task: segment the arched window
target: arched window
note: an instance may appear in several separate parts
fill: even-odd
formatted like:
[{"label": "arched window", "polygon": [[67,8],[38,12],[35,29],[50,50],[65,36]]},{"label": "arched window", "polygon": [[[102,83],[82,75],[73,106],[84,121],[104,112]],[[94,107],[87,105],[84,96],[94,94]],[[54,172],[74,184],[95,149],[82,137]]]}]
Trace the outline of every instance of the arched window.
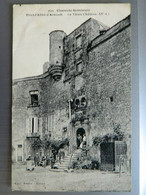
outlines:
[{"label": "arched window", "polygon": [[75,100],[75,104],[78,108],[80,106],[80,102],[79,99],[77,99]]},{"label": "arched window", "polygon": [[85,107],[87,104],[85,97],[82,97],[81,100],[81,106]]}]

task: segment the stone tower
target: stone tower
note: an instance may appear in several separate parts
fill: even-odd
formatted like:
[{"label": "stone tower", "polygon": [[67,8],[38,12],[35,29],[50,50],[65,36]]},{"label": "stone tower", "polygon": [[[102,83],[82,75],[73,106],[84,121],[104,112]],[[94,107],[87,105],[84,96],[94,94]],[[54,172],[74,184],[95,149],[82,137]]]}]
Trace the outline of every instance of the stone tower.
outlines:
[{"label": "stone tower", "polygon": [[61,78],[63,65],[63,59],[64,51],[63,42],[64,38],[66,35],[67,34],[63,31],[59,30],[54,30],[56,31],[53,31],[49,34],[50,38],[50,54],[49,52],[50,67],[49,69],[50,73],[55,80],[59,80]]}]

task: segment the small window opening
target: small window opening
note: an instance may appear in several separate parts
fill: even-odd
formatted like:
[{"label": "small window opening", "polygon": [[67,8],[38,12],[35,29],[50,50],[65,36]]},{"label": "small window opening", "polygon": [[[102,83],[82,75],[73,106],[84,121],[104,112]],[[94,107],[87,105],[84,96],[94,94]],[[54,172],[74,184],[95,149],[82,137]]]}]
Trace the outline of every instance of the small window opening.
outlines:
[{"label": "small window opening", "polygon": [[31,94],[31,105],[33,106],[37,106],[38,104],[38,94]]},{"label": "small window opening", "polygon": [[76,37],[76,45],[77,47],[81,47],[82,40],[82,36],[80,35]]},{"label": "small window opening", "polygon": [[75,107],[75,102],[74,98],[71,102],[71,109],[74,109]]},{"label": "small window opening", "polygon": [[76,71],[80,73],[82,70],[82,62],[81,62],[77,64],[76,67]]},{"label": "small window opening", "polygon": [[80,104],[80,103],[79,99],[76,99],[75,103],[78,108]]},{"label": "small window opening", "polygon": [[61,46],[58,47],[61,48]]},{"label": "small window opening", "polygon": [[63,127],[63,132],[67,132],[67,127]]},{"label": "small window opening", "polygon": [[110,97],[110,102],[113,102],[113,96]]},{"label": "small window opening", "polygon": [[58,64],[58,61],[55,62]]},{"label": "small window opening", "polygon": [[101,35],[105,34],[106,30],[100,30],[100,35]]},{"label": "small window opening", "polygon": [[17,160],[18,162],[22,162],[22,145],[20,144],[18,145],[17,146]]},{"label": "small window opening", "polygon": [[86,101],[85,97],[82,97],[81,101],[81,105],[85,107],[86,105]]}]

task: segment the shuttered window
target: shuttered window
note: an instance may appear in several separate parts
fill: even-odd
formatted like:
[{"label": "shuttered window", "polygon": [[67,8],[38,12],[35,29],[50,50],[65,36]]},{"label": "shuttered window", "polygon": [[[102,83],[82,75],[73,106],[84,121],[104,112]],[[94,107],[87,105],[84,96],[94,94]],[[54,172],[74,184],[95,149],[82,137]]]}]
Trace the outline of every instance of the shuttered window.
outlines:
[{"label": "shuttered window", "polygon": [[33,133],[37,133],[39,130],[38,126],[39,128],[39,118],[37,117],[32,117],[30,121],[31,125],[30,123],[30,132]]},{"label": "shuttered window", "polygon": [[55,118],[54,114],[50,115],[48,117],[48,131],[53,131],[54,128],[55,130]]},{"label": "shuttered window", "polygon": [[77,47],[81,47],[82,39],[81,35],[80,35],[76,37],[76,45]]}]

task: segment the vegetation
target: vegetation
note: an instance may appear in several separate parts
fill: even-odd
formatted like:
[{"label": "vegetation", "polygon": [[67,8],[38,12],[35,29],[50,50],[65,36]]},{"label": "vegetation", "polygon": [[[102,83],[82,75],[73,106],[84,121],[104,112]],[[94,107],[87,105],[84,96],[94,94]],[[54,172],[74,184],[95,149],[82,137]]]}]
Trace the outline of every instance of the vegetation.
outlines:
[{"label": "vegetation", "polygon": [[69,145],[69,140],[67,138],[63,140],[52,140],[48,138],[45,138],[41,140],[39,137],[38,139],[34,140],[33,144],[32,142],[32,147],[34,151],[36,151],[41,148],[45,151],[46,150],[50,149],[50,147],[58,152],[59,149],[64,147],[65,145]]},{"label": "vegetation", "polygon": [[120,130],[121,128],[120,124],[115,125],[114,123],[114,129],[113,133],[109,133],[103,136],[97,136],[93,138],[93,144],[94,146],[98,146],[98,144],[103,143],[105,143],[109,141],[110,140],[114,140],[115,142],[115,140],[119,141],[123,140],[124,134],[125,133]]}]

